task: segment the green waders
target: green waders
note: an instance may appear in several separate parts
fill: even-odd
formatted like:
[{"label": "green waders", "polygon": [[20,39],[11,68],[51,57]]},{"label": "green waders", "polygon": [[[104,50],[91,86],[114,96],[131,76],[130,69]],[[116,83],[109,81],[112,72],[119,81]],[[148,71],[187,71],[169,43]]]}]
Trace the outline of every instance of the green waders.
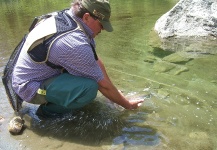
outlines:
[{"label": "green waders", "polygon": [[47,80],[42,84],[36,95],[31,101],[31,103],[36,104],[42,104],[39,109],[41,109],[41,111],[46,115],[47,113],[49,118],[49,114],[55,113],[60,114],[66,113],[80,108],[86,105],[95,99],[98,90],[98,86],[97,82],[91,79],[71,75],[67,73],[64,73],[60,75]]}]

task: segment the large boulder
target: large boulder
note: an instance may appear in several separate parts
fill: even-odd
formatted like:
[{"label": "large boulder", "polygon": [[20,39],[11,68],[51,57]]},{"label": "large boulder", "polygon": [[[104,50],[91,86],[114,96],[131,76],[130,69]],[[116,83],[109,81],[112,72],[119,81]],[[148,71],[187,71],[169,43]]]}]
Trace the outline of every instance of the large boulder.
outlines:
[{"label": "large boulder", "polygon": [[161,38],[166,38],[176,36],[208,36],[212,36],[217,37],[217,0],[180,0],[170,11],[165,14],[160,18],[158,20],[155,25],[155,29]]},{"label": "large boulder", "polygon": [[155,47],[159,47],[165,50],[176,51],[181,51],[186,53],[186,56],[194,58],[200,56],[208,55],[217,53],[217,0],[180,0],[172,9],[158,19],[155,25],[153,33],[157,33],[157,36],[151,36],[151,42],[157,43],[155,42],[160,40],[160,43],[156,44],[151,43],[151,45]]}]

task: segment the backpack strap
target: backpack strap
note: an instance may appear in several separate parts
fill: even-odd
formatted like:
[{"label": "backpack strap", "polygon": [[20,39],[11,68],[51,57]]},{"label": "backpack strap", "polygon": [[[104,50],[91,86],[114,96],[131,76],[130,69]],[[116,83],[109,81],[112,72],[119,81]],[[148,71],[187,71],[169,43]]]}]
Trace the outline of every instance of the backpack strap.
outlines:
[{"label": "backpack strap", "polygon": [[[54,69],[61,69],[64,67],[56,65],[48,61],[48,57],[49,55],[50,49],[53,43],[59,38],[70,32],[72,32],[76,30],[81,30],[88,38],[88,36],[80,23],[71,17],[71,15],[66,11],[68,10],[64,10],[62,11],[61,11],[45,15],[38,17],[35,18],[31,26],[30,27],[30,32],[27,38],[28,38],[26,43],[25,43],[27,46],[24,45],[24,47],[31,59],[36,63],[45,63],[49,66]],[[97,55],[94,47],[91,43],[89,37],[88,39],[94,55],[95,60],[99,60]]]}]

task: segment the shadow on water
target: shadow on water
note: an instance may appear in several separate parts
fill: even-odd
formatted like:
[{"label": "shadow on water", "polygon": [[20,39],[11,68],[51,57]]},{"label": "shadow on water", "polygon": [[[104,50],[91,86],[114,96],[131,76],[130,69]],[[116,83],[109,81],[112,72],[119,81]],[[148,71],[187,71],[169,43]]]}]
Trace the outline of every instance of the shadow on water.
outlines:
[{"label": "shadow on water", "polygon": [[42,137],[51,137],[58,140],[71,142],[81,144],[83,145],[96,146],[107,144],[111,145],[111,143],[114,145],[121,145],[125,147],[134,145],[139,146],[141,145],[146,146],[154,146],[160,144],[160,136],[155,128],[142,124],[144,123],[149,112],[132,111],[134,112],[121,109],[116,109],[97,100],[89,105],[83,108],[72,113],[65,114],[63,117],[59,118],[44,120],[40,120],[35,114],[36,106],[32,105],[28,105],[23,107],[21,113],[25,114],[24,119],[27,114],[32,118],[30,121],[30,129],[37,134]]},{"label": "shadow on water", "polygon": [[175,53],[171,51],[166,51],[160,48],[155,47],[157,48],[153,48],[152,52],[149,53],[151,53],[155,56],[161,58],[162,58],[169,55]]}]

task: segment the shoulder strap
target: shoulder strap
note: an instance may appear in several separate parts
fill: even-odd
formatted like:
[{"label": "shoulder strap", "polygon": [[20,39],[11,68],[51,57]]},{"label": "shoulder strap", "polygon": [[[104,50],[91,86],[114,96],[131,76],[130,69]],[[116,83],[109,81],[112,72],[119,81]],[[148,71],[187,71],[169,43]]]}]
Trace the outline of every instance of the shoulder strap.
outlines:
[{"label": "shoulder strap", "polygon": [[[78,26],[76,22],[72,19],[68,17],[64,10],[63,10],[52,16],[48,15],[42,17],[47,19],[42,20],[37,23],[37,19],[33,22],[32,26],[34,26],[32,30],[31,31],[31,26],[30,28],[31,32],[29,33],[27,41],[24,46],[24,51],[27,51],[28,54],[32,60],[33,61],[37,63],[44,63],[47,61],[49,52],[49,45],[56,39],[61,36],[78,28]],[[37,24],[38,25],[33,25],[36,24]]]},{"label": "shoulder strap", "polygon": [[[35,18],[29,30],[31,31],[30,34],[30,41],[32,41],[33,42],[26,42],[29,43],[33,43],[26,48],[29,55],[34,62],[39,63],[45,63],[49,66],[54,69],[61,69],[64,67],[58,66],[48,61],[48,56],[52,45],[57,39],[66,34],[75,30],[80,30],[87,35],[81,24],[78,22],[69,15],[65,10],[62,11],[45,15]],[[96,53],[95,49],[91,43],[90,44],[96,61],[97,59],[98,61],[98,57]],[[38,33],[39,32],[44,31],[40,34],[44,35],[39,38],[38,37]],[[35,35],[38,39],[39,40],[33,40]],[[53,30],[50,29],[54,28],[53,29]]]},{"label": "shoulder strap", "polygon": [[95,49],[91,43],[90,43],[92,50],[94,54],[94,57],[97,62],[98,58],[96,51],[95,50]]}]

